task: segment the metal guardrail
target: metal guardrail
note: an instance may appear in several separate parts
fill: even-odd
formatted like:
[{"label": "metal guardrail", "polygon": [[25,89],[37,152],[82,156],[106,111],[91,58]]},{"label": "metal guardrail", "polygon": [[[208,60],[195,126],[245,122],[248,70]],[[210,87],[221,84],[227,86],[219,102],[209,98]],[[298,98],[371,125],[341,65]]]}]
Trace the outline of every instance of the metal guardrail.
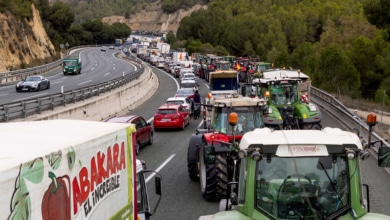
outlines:
[{"label": "metal guardrail", "polygon": [[[365,121],[361,120],[360,118],[349,111],[340,101],[330,94],[315,87],[311,87],[311,96],[322,100],[315,103],[320,106],[335,117],[352,131],[357,129],[362,137],[366,140],[369,132],[369,128]],[[380,144],[382,143],[384,147],[390,147],[390,144],[376,133],[372,131],[371,142],[376,144],[371,145],[373,149],[377,152]]]},{"label": "metal guardrail", "polygon": [[[64,106],[71,103],[75,103],[79,101],[83,101],[88,98],[95,96],[98,96],[103,93],[113,90],[126,84],[134,80],[139,78],[144,71],[144,67],[140,61],[136,59],[131,59],[141,64],[141,68],[134,72],[125,75],[116,79],[106,82],[92,86],[50,95],[6,104],[0,105],[0,121],[7,122],[10,120],[18,118],[25,118],[28,116],[35,114],[40,114],[46,110],[54,110],[55,107]],[[126,59],[130,59],[128,56]]]}]

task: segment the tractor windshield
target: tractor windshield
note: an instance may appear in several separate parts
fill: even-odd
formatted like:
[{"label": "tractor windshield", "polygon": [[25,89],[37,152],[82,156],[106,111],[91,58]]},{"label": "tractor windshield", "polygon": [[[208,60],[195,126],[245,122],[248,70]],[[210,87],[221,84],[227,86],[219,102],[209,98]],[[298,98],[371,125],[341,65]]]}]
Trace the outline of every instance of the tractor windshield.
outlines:
[{"label": "tractor windshield", "polygon": [[276,84],[270,86],[270,97],[273,104],[278,105],[283,105],[295,103],[298,99],[297,88],[297,84],[288,84],[286,85]]},{"label": "tractor windshield", "polygon": [[323,157],[312,157],[290,158],[273,156],[269,156],[257,162],[256,174],[256,195],[257,197],[256,208],[260,211],[277,219],[325,219],[340,210],[346,208],[349,201],[350,194],[347,164],[347,158],[335,156]]},{"label": "tractor windshield", "polygon": [[238,124],[235,128],[235,133],[244,134],[245,132],[254,130],[254,128],[260,128],[264,127],[262,111],[260,107],[254,106],[247,106],[243,107],[234,107],[230,108],[222,107],[216,107],[214,111],[213,126],[214,131],[226,134],[232,134],[232,129],[228,121],[228,114],[232,112],[236,112],[238,114],[239,118]]}]

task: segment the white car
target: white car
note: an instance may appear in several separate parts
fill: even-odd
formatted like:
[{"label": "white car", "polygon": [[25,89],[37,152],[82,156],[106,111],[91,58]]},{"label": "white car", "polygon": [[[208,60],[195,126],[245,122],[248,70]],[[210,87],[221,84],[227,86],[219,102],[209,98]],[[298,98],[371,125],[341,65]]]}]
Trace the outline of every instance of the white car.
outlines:
[{"label": "white car", "polygon": [[192,73],[186,73],[182,75],[180,79],[180,81],[191,80],[197,81],[196,80],[196,78],[194,74]]},{"label": "white car", "polygon": [[193,91],[198,90],[198,85],[196,81],[194,80],[182,80],[180,83],[180,88],[192,88],[195,90]]},{"label": "white car", "polygon": [[185,74],[189,73],[193,74],[193,73],[192,69],[188,68],[181,68],[180,71],[180,77],[178,78],[180,78]]},{"label": "white car", "polygon": [[192,114],[192,108],[191,110],[192,103],[191,99],[190,99],[186,97],[171,97],[167,99],[166,103],[169,104],[181,104],[184,108],[189,110],[190,114]]}]

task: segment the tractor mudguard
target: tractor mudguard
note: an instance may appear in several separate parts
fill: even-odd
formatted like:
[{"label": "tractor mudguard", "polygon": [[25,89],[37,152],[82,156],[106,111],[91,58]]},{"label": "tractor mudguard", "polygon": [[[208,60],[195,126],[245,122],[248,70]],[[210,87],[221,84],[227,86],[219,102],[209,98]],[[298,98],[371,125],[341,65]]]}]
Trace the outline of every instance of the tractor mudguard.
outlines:
[{"label": "tractor mudguard", "polygon": [[188,153],[187,160],[188,163],[197,163],[197,153],[202,140],[202,134],[192,134],[190,138],[188,149]]},{"label": "tractor mudguard", "polygon": [[279,125],[283,124],[283,120],[281,114],[276,106],[272,105],[269,105],[269,107],[272,111],[272,113],[265,114],[263,117],[264,119],[264,123],[266,124],[275,125]]},{"label": "tractor mudguard", "polygon": [[219,153],[231,152],[231,149],[225,145],[215,144],[214,145],[214,151],[216,154]]},{"label": "tractor mudguard", "polygon": [[313,104],[314,103],[310,103],[310,105],[314,105],[316,107],[316,111],[310,111],[308,104],[304,103],[300,103],[295,105],[294,110],[295,114],[299,119],[303,123],[311,123],[320,122],[322,119],[322,114],[319,107],[318,106]]}]

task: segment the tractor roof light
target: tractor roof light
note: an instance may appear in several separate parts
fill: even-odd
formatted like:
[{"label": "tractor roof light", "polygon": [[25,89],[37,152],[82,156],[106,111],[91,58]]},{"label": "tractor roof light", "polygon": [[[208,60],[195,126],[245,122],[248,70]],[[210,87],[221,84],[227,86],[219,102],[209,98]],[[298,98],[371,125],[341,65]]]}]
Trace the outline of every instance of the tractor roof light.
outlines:
[{"label": "tractor roof light", "polygon": [[208,93],[207,96],[208,99],[211,99],[212,98],[212,94],[210,93]]},{"label": "tractor roof light", "polygon": [[259,151],[255,150],[257,151],[253,151],[251,155],[251,158],[255,161],[259,161],[262,157],[262,156]]},{"label": "tractor roof light", "polygon": [[265,92],[265,97],[269,98],[270,96],[270,92],[268,91]]},{"label": "tractor roof light", "polygon": [[367,160],[365,159],[369,158],[370,154],[367,150],[361,150],[358,155],[359,155],[360,159],[363,160]]},{"label": "tractor roof light", "polygon": [[375,126],[376,122],[377,122],[376,119],[376,114],[372,112],[371,112],[367,115],[367,119],[366,123],[370,126]]},{"label": "tractor roof light", "polygon": [[238,123],[238,114],[234,112],[231,112],[229,115],[229,124],[232,126],[236,126]]},{"label": "tractor roof light", "polygon": [[350,161],[351,160],[355,158],[356,154],[356,152],[354,150],[350,149],[346,151],[347,157]]},{"label": "tractor roof light", "polygon": [[247,157],[247,151],[245,150],[240,150],[238,153],[239,158],[242,159],[246,157]]}]

